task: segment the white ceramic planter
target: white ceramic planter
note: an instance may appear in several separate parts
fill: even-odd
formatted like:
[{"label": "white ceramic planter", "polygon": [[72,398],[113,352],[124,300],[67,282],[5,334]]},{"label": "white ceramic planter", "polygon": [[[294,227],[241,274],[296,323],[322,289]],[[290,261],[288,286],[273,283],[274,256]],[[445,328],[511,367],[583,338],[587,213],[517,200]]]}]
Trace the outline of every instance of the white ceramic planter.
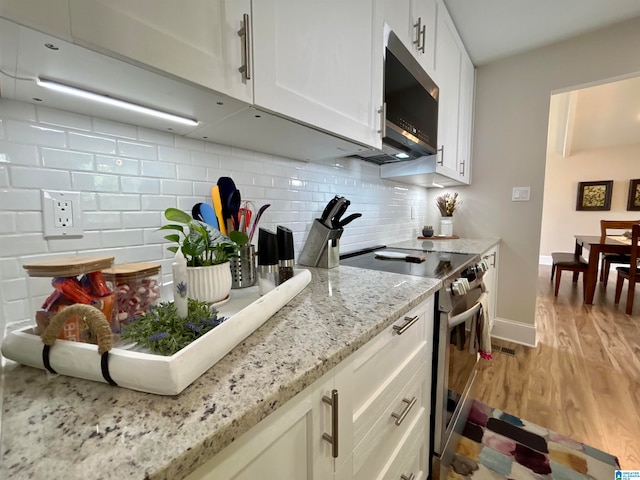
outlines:
[{"label": "white ceramic planter", "polygon": [[441,217],[440,226],[440,235],[445,236],[452,236],[453,234],[453,217]]},{"label": "white ceramic planter", "polygon": [[201,301],[212,303],[221,301],[228,297],[231,289],[232,279],[230,267],[230,263],[228,262],[222,264],[202,267],[187,267],[187,287],[188,297]]}]

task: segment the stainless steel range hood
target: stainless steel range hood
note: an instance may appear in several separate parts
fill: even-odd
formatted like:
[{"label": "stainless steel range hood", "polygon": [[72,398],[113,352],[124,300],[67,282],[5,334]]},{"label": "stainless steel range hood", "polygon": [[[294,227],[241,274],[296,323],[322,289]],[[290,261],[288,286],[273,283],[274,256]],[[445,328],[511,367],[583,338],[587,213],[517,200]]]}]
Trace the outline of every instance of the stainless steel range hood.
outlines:
[{"label": "stainless steel range hood", "polygon": [[[73,43],[48,35],[0,18],[0,71],[0,96],[5,99],[11,99],[158,130],[193,138],[304,161],[313,161],[342,157],[365,151],[366,147],[337,136],[257,108],[252,105],[158,71],[99,53]],[[35,84],[38,76],[59,82],[175,114],[198,120],[198,126],[181,125],[46,89]]]}]

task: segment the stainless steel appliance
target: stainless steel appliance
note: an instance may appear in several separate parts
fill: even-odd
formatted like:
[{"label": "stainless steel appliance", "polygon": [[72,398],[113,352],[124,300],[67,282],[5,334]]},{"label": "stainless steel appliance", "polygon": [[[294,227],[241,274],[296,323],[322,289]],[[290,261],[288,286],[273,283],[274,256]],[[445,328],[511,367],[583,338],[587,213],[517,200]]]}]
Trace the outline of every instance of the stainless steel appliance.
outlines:
[{"label": "stainless steel appliance", "polygon": [[439,88],[433,81],[410,52],[393,32],[387,30],[384,66],[384,103],[382,111],[382,140],[383,144],[382,151],[372,151],[355,155],[360,158],[378,164],[416,159],[421,157],[435,155],[437,151],[438,109]]},{"label": "stainless steel appliance", "polygon": [[472,399],[470,394],[477,371],[478,354],[469,344],[474,339],[476,322],[472,322],[481,312],[480,298],[485,289],[482,278],[489,266],[479,255],[447,252],[421,251],[426,260],[420,263],[385,259],[375,253],[379,251],[403,253],[415,255],[417,250],[377,246],[340,256],[340,265],[441,279],[444,284],[436,295],[433,360],[432,410],[430,420],[432,453],[432,479],[444,478],[468,415]]}]

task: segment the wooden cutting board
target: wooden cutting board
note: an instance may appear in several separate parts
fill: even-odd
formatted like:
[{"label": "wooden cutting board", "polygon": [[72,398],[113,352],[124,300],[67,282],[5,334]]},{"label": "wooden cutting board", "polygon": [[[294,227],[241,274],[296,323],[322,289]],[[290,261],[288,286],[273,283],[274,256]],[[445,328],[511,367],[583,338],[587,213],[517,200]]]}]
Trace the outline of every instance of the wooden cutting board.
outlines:
[{"label": "wooden cutting board", "polygon": [[456,235],[448,236],[437,236],[435,235],[430,237],[418,236],[418,240],[446,240],[459,239],[460,237]]}]

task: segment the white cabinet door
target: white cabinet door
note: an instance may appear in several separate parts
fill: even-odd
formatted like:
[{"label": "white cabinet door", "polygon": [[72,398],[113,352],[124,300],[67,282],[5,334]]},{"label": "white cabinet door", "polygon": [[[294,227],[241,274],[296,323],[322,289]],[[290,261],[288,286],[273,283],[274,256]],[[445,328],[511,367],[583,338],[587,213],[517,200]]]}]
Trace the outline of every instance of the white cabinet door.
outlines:
[{"label": "white cabinet door", "polygon": [[440,146],[439,156],[436,171],[441,174],[454,179],[458,179],[458,127],[460,90],[461,53],[457,41],[457,31],[444,5],[440,1],[437,5],[436,40],[435,58],[436,72],[436,83],[440,88],[438,130],[438,142]]},{"label": "white cabinet door", "polygon": [[473,125],[475,78],[475,68],[465,51],[461,52],[461,59],[459,110],[458,135],[458,171],[460,179],[464,184],[471,184],[471,153]]},{"label": "white cabinet door", "polygon": [[68,0],[0,0],[0,17],[13,21],[19,24],[24,25],[45,33],[67,40],[71,39],[70,31],[69,10],[69,5]]},{"label": "white cabinet door", "polygon": [[93,49],[134,61],[247,102],[252,102],[252,80],[246,81],[239,69],[245,62],[244,37],[237,34],[243,25],[244,14],[250,14],[250,0],[211,0],[206,2],[198,0],[138,0],[134,2],[127,0],[69,0],[71,11],[71,33],[74,40]]},{"label": "white cabinet door", "polygon": [[484,274],[483,281],[487,289],[489,300],[489,319],[492,330],[496,316],[497,288],[497,278],[498,266],[499,248],[497,244],[496,246],[483,253],[482,258],[489,264],[489,270]]},{"label": "white cabinet door", "polygon": [[373,68],[372,53],[373,29],[373,0],[329,0],[320,2],[307,0],[254,1],[252,6],[254,77],[254,101],[257,106],[367,145],[380,147],[378,104],[374,104],[380,97],[380,92],[373,92],[373,77],[382,75],[381,69]]}]

